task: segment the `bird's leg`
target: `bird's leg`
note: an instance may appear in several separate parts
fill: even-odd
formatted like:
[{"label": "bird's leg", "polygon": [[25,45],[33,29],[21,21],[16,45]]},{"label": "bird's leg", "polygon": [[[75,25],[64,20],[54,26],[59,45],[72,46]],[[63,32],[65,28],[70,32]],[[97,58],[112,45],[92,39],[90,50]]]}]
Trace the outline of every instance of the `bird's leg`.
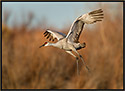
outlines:
[{"label": "bird's leg", "polygon": [[74,55],[71,51],[65,51],[74,57],[76,58],[77,66],[77,74],[79,75],[80,74],[79,71],[78,63],[79,61],[78,57]]},{"label": "bird's leg", "polygon": [[83,58],[76,50],[72,50],[77,53],[81,59],[83,63],[86,67],[89,72],[90,72],[90,71],[89,67],[88,67],[83,59]]},{"label": "bird's leg", "polygon": [[90,71],[89,67],[88,67],[83,59],[84,58],[80,55],[79,55],[83,63],[86,67],[89,72],[90,72]]}]

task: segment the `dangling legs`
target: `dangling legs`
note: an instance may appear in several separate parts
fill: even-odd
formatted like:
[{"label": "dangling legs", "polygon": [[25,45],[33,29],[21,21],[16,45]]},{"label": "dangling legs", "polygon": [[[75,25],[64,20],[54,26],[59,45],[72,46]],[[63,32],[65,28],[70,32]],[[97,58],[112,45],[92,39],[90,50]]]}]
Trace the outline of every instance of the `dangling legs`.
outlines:
[{"label": "dangling legs", "polygon": [[79,61],[78,57],[74,55],[71,51],[65,51],[74,57],[76,58],[77,66],[77,72],[78,76],[80,73],[79,72],[78,61]]},{"label": "dangling legs", "polygon": [[77,49],[72,50],[77,53],[81,59],[83,63],[86,67],[89,72],[90,72],[89,68],[88,67],[83,59],[83,57],[75,50]]}]

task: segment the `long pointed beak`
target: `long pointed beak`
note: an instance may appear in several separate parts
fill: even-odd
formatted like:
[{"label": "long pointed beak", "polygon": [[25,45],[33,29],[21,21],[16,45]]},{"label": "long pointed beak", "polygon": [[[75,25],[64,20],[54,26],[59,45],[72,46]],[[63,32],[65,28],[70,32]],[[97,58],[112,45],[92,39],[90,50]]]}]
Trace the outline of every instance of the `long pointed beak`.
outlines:
[{"label": "long pointed beak", "polygon": [[44,44],[40,46],[38,47],[40,48],[44,46],[46,45]]}]

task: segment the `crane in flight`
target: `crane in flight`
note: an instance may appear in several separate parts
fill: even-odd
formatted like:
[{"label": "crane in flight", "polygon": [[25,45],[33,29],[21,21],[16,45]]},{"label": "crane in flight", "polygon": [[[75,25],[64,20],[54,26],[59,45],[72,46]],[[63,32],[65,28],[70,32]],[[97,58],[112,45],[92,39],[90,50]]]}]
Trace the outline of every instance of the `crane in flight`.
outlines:
[{"label": "crane in flight", "polygon": [[[39,47],[40,48],[44,46],[51,46],[59,48],[64,50],[71,55],[76,58],[77,66],[77,73],[79,74],[78,66],[79,58],[80,58],[87,69],[89,71],[90,71],[88,66],[86,65],[85,61],[84,61],[82,56],[76,51],[79,50],[83,48],[85,48],[86,44],[85,42],[83,43],[81,43],[78,41],[81,33],[85,24],[92,24],[102,20],[104,17],[103,18],[104,13],[103,15],[103,10],[101,9],[97,9],[99,10],[95,10],[93,11],[82,15],[77,18],[76,19],[72,24],[69,31],[67,35],[66,35],[63,33],[55,31],[53,31],[49,29],[47,29],[44,33],[44,38],[45,36],[48,40],[49,37],[49,41],[54,41],[55,39],[59,40],[55,43],[45,42],[44,44]],[[72,53],[73,50],[77,55],[77,56]]]}]

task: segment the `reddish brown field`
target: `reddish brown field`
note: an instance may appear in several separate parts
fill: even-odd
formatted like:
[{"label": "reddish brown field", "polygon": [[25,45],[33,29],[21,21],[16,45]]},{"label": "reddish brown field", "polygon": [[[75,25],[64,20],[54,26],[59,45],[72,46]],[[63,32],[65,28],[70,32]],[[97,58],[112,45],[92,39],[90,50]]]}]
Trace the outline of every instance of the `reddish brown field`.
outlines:
[{"label": "reddish brown field", "polygon": [[[2,27],[2,88],[5,89],[123,89],[123,18],[121,10],[119,10],[118,15],[117,17],[116,15],[112,21],[112,15],[108,14],[106,10],[105,11],[105,17],[103,21],[98,23],[96,23],[94,28],[88,28],[84,25],[84,30],[81,35],[80,38],[80,42],[86,42],[86,48],[84,48],[78,51],[83,57],[88,66],[90,67],[91,73],[90,73],[86,70],[85,66],[83,66],[81,61],[79,62],[80,70],[80,75],[77,75],[77,70],[75,58],[74,58],[68,54],[63,50],[57,49],[59,48],[49,47],[39,48],[39,46],[48,40],[43,37],[43,32],[46,30],[42,30],[38,28],[32,29],[29,31],[27,27],[21,28],[16,28],[10,29],[7,25],[3,24]],[[62,31],[60,30],[56,30],[58,31],[66,33],[68,32],[68,28],[66,28]]]}]

